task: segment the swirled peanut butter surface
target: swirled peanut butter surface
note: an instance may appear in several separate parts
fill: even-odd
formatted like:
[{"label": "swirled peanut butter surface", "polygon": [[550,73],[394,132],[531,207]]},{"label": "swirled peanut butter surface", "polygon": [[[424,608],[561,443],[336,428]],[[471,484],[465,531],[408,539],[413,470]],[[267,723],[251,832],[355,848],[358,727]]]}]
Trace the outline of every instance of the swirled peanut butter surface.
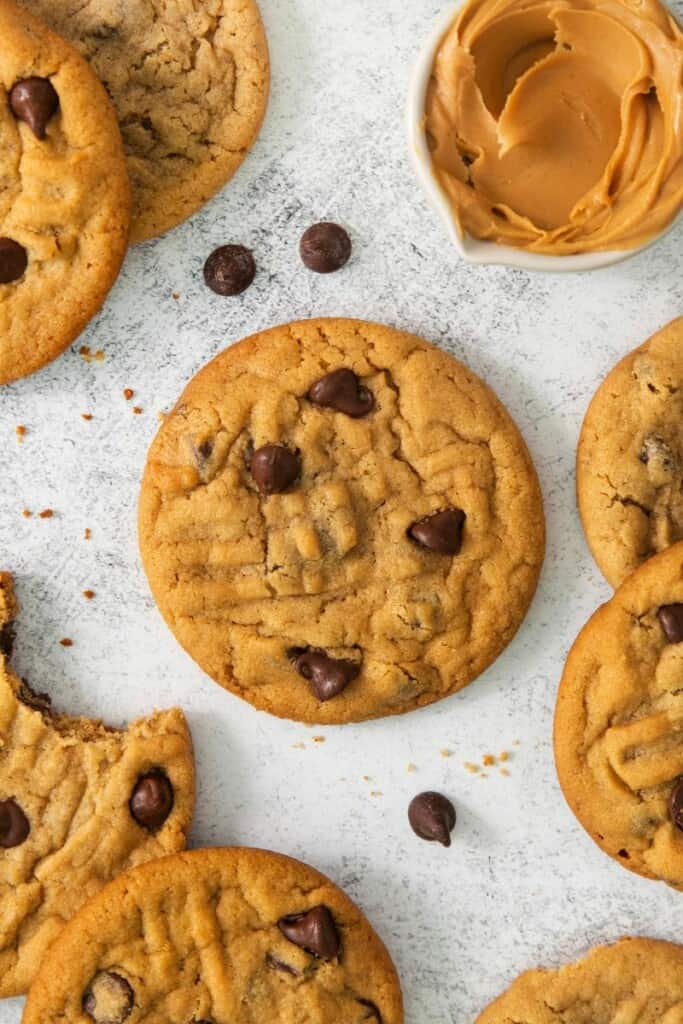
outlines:
[{"label": "swirled peanut butter surface", "polygon": [[435,175],[450,204],[461,231],[478,238],[551,254],[634,248],[667,228],[683,204],[683,34],[674,19],[656,0],[471,0],[440,42],[427,95],[425,125]]}]

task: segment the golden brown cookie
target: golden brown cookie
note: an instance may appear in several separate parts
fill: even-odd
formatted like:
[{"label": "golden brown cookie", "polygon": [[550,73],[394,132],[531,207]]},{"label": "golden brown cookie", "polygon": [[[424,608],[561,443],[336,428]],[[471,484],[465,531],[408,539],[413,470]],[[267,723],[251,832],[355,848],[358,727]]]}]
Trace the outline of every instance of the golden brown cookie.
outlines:
[{"label": "golden brown cookie", "polygon": [[630,870],[683,889],[683,541],[652,558],[632,574],[609,601],[597,611],[579,635],[569,655],[558,694],[554,732],[555,754],[559,779],[567,801],[586,831],[604,850]]},{"label": "golden brown cookie", "polygon": [[577,487],[580,512],[588,543],[601,570],[612,585],[617,587],[639,564],[683,537],[683,317],[674,321],[618,363],[600,386],[588,410],[580,436],[577,461]]},{"label": "golden brown cookie", "polygon": [[130,185],[116,117],[103,88],[91,69],[71,46],[9,0],[0,0],[0,265],[0,385],[30,374],[60,354],[81,332],[98,311],[117,276],[126,250],[130,216]]},{"label": "golden brown cookie", "polygon": [[71,717],[52,711],[48,696],[35,693],[11,671],[7,659],[13,636],[12,622],[16,609],[10,574],[0,573],[0,834],[0,998],[25,993],[46,950],[79,907],[122,870],[185,847],[194,805],[194,772],[191,740],[185,720],[179,709],[159,712],[135,722],[122,732],[88,719]]},{"label": "golden brown cookie", "polygon": [[505,409],[485,384],[453,358],[419,338],[387,327],[349,319],[303,321],[262,332],[221,353],[190,382],[150,448],[140,501],[139,524],[142,556],[157,604],[179,641],[213,679],[258,707],[280,716],[311,722],[355,721],[407,711],[443,698],[467,685],[497,657],[518,629],[535,590],[544,551],[544,518],[538,481],[524,442]]},{"label": "golden brown cookie", "polygon": [[255,140],[265,112],[269,83],[269,63],[265,34],[255,0],[176,0],[172,3],[158,0],[21,0],[80,50],[104,83],[118,112],[133,186],[132,242],[137,242],[163,233],[189,217],[232,177]]},{"label": "golden brown cookie", "polygon": [[110,884],[75,916],[42,964],[25,1008],[24,1024],[43,1024],[47,1021],[146,1024],[233,1024],[313,1022],[317,1024],[403,1024],[400,984],[387,950],[357,907],[325,877],[299,861],[257,849],[198,849],[138,867]]},{"label": "golden brown cookie", "polygon": [[561,968],[529,970],[516,979],[511,986],[480,1015],[476,1024],[618,1024],[675,1024],[683,1018],[683,947],[659,940],[644,938],[625,938],[612,945],[595,947],[581,960]]}]

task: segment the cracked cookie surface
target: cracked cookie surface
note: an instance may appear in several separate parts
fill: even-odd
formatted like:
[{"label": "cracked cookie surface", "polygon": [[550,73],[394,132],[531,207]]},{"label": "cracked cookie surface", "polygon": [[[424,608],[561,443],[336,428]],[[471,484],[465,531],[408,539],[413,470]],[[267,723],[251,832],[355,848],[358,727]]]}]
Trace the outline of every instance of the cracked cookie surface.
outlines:
[{"label": "cracked cookie surface", "polygon": [[[10,670],[5,652],[0,658],[0,998],[27,991],[43,954],[78,908],[122,870],[184,848],[191,821],[194,801],[194,771],[191,739],[183,714],[177,709],[159,712],[131,724],[125,731],[115,730],[89,719],[71,717],[52,711],[48,697],[36,694]],[[0,572],[0,651],[11,648],[12,624],[16,609],[10,574]],[[153,818],[154,802],[147,779],[157,780],[162,774],[172,788],[172,807],[162,822]]]},{"label": "cracked cookie surface", "polygon": [[[156,601],[179,642],[217,682],[270,713],[311,723],[355,721],[407,711],[443,698],[467,685],[493,661],[517,631],[534,593],[544,552],[544,519],[538,481],[524,442],[505,409],[483,382],[453,358],[419,338],[381,325],[329,318],[293,323],[255,335],[219,355],[190,382],[150,448],[141,492],[139,526],[143,560]],[[448,508],[457,509],[445,525],[428,519]]]},{"label": "cracked cookie surface", "polygon": [[639,565],[654,554],[683,539],[683,317],[677,319],[623,359],[606,378],[593,399],[586,416],[579,441],[577,461],[577,486],[580,512],[586,537],[598,566],[611,584],[616,587]]},{"label": "cracked cookie surface", "polygon": [[[7,0],[0,0],[0,269],[0,385],[32,373],[61,353],[82,331],[99,310],[117,276],[126,251],[130,217],[130,185],[116,117],[103,88],[91,69],[75,50],[36,19]],[[40,97],[34,93],[13,104],[15,85],[39,82],[50,91],[57,106],[43,111],[37,125],[29,109],[40,110]],[[9,245],[15,258],[8,260]]]},{"label": "cracked cookie surface", "polygon": [[158,860],[121,876],[86,905],[67,927],[42,965],[30,993],[23,1020],[24,1024],[44,1024],[48,1021],[84,1022],[84,1006],[91,1020],[101,1024],[105,1017],[112,1023],[187,1024],[195,1020],[217,1024],[311,1021],[321,1024],[401,1024],[403,1017],[400,985],[388,952],[363,915],[342,891],[315,870],[289,858],[260,850],[232,848],[198,850]]},{"label": "cracked cookie surface", "polygon": [[269,80],[268,48],[255,0],[178,0],[43,0],[24,0],[26,6],[72,42],[88,60],[106,87],[118,112],[133,188],[133,243],[164,233],[190,216],[233,176],[256,138],[266,108]]},{"label": "cracked cookie surface", "polygon": [[525,972],[479,1016],[476,1024],[612,1024],[635,1022],[642,1024],[677,1024],[683,1017],[683,947],[659,940],[644,938],[625,938],[611,945],[596,947],[579,961],[558,969],[538,969]]},{"label": "cracked cookie surface", "polygon": [[569,655],[560,686],[555,715],[554,740],[557,769],[565,797],[582,825],[598,845],[627,869],[683,889],[683,832],[673,819],[671,804],[683,772],[683,634],[671,614],[680,605],[683,612],[683,541],[655,556],[634,572],[609,601],[597,611],[579,635]]}]

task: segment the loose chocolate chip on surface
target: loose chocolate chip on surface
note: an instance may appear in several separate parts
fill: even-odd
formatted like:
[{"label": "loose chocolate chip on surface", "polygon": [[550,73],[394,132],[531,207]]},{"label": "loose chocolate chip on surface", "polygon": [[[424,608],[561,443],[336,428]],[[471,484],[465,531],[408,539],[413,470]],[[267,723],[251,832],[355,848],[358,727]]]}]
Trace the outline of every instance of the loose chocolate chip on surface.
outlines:
[{"label": "loose chocolate chip on surface", "polygon": [[11,110],[18,119],[25,122],[39,140],[44,140],[46,136],[46,128],[49,121],[59,108],[59,97],[52,84],[48,79],[39,77],[30,77],[15,83],[10,92],[9,99]]},{"label": "loose chocolate chip on surface", "polygon": [[332,960],[339,954],[340,946],[340,938],[332,915],[327,907],[319,905],[304,913],[285,916],[278,921],[278,926],[283,935],[292,943],[302,948],[312,955],[322,960]]},{"label": "loose chocolate chip on surface", "polygon": [[675,785],[672,791],[669,805],[671,818],[675,826],[683,832],[683,777]]},{"label": "loose chocolate chip on surface", "polygon": [[667,640],[674,645],[683,641],[683,604],[679,603],[661,606],[658,612],[658,618]]},{"label": "loose chocolate chip on surface", "polygon": [[208,287],[218,294],[225,296],[234,296],[243,292],[253,281],[256,271],[256,265],[251,251],[242,245],[225,245],[216,249],[207,259],[204,268],[204,278]]},{"label": "loose chocolate chip on surface", "polygon": [[270,952],[266,954],[266,963],[269,968],[289,974],[296,977],[300,976],[300,972],[295,968],[281,960]]},{"label": "loose chocolate chip on surface", "polygon": [[349,260],[352,248],[350,237],[343,227],[331,222],[320,222],[309,227],[303,235],[300,241],[300,254],[303,262],[307,268],[318,273],[330,273],[341,269]]},{"label": "loose chocolate chip on surface", "polygon": [[0,801],[0,847],[7,849],[19,846],[26,840],[30,832],[30,824],[24,812],[13,798]]},{"label": "loose chocolate chip on surface", "polygon": [[267,495],[283,492],[297,480],[301,472],[301,459],[299,454],[282,445],[269,444],[257,449],[252,455],[250,467],[252,476],[260,492]]},{"label": "loose chocolate chip on surface", "polygon": [[323,651],[307,650],[297,654],[295,661],[295,665],[300,675],[310,682],[312,689],[319,700],[323,702],[328,701],[343,692],[352,681],[359,675],[361,667],[359,663],[345,659],[334,659],[328,656]]},{"label": "loose chocolate chip on surface", "polygon": [[8,284],[20,279],[25,272],[28,264],[27,252],[20,244],[9,238],[3,236],[0,240],[0,284]]},{"label": "loose chocolate chip on surface", "polygon": [[415,522],[408,529],[408,536],[423,547],[440,554],[457,555],[462,547],[462,536],[466,515],[462,510],[454,508],[439,512]]},{"label": "loose chocolate chip on surface", "polygon": [[371,391],[362,385],[357,375],[351,370],[347,368],[342,368],[326,375],[311,386],[307,396],[311,402],[317,405],[331,408],[355,418],[364,417],[374,408],[374,397]]},{"label": "loose chocolate chip on surface", "polygon": [[110,971],[100,971],[92,980],[84,994],[82,1003],[85,1013],[97,1024],[122,1024],[130,1014],[134,1003],[134,995],[131,987],[127,980],[117,973]]},{"label": "loose chocolate chip on surface", "polygon": [[375,1003],[370,1000],[362,998],[357,998],[357,1001],[366,1011],[361,1020],[375,1020],[381,1024],[382,1018],[379,1010]]},{"label": "loose chocolate chip on surface", "polygon": [[447,847],[451,846],[451,838],[450,834],[454,829],[456,821],[456,813],[452,803],[440,793],[428,791],[420,794],[413,799],[409,806],[408,814],[410,825],[417,836],[428,841],[436,841]]},{"label": "loose chocolate chip on surface", "polygon": [[136,783],[129,804],[131,815],[141,826],[151,831],[158,829],[166,821],[173,807],[174,797],[172,785],[166,775],[159,771],[154,771],[141,776]]}]

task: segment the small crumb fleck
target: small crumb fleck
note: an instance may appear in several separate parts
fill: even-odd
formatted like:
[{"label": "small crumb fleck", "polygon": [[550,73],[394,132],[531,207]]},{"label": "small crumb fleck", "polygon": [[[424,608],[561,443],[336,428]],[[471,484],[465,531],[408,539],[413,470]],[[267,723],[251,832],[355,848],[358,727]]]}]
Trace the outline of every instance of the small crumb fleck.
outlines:
[{"label": "small crumb fleck", "polygon": [[126,401],[128,401],[132,399],[135,393],[133,389],[126,387],[123,391],[123,395]]},{"label": "small crumb fleck", "polygon": [[489,777],[488,773],[482,772],[480,776],[478,777],[483,778],[487,778]]},{"label": "small crumb fleck", "polygon": [[371,781],[371,777],[366,775],[363,775],[362,778],[363,781],[367,782]]},{"label": "small crumb fleck", "polygon": [[27,432],[27,428],[23,425],[17,425],[15,429],[16,436],[19,443],[23,443],[23,440]]},{"label": "small crumb fleck", "polygon": [[97,350],[94,355],[95,360],[99,362],[103,362],[105,358],[105,354],[103,350]]},{"label": "small crumb fleck", "polygon": [[382,791],[374,790],[370,792],[370,796],[373,797],[379,797],[383,796],[383,795]]},{"label": "small crumb fleck", "polygon": [[46,508],[39,513],[39,517],[42,519],[51,519],[54,515],[54,511],[50,508]]},{"label": "small crumb fleck", "polygon": [[32,515],[32,511],[26,508],[22,510],[22,514],[24,518],[30,518]]},{"label": "small crumb fleck", "polygon": [[439,751],[442,758],[449,758],[453,756],[453,752],[449,749],[448,748],[444,748]]},{"label": "small crumb fleck", "polygon": [[520,742],[517,738],[517,740],[514,740],[512,745],[515,746],[520,746]]},{"label": "small crumb fleck", "polygon": [[87,600],[91,600],[95,597],[95,593],[92,589],[87,589],[83,591],[83,597],[87,599]]},{"label": "small crumb fleck", "polygon": [[82,413],[81,416],[82,419],[87,422],[91,421],[93,418],[93,414],[89,413]]},{"label": "small crumb fleck", "polygon": [[90,528],[85,528],[84,531],[84,539],[86,540],[90,540],[92,536],[92,532]]},{"label": "small crumb fleck", "polygon": [[494,755],[490,754],[485,754],[482,758],[482,764],[487,767],[492,766],[496,764],[496,759]]},{"label": "small crumb fleck", "polygon": [[83,357],[86,362],[90,362],[91,358],[91,350],[89,346],[82,345],[79,349],[79,354]]},{"label": "small crumb fleck", "polygon": [[172,294],[172,298],[175,300],[179,300],[180,296],[180,293],[177,292],[173,292]]},{"label": "small crumb fleck", "polygon": [[326,742],[326,737],[322,735],[317,735],[312,737],[314,743],[320,744]]},{"label": "small crumb fleck", "polygon": [[143,411],[142,407],[138,406],[134,406],[132,412],[136,415],[140,415]]},{"label": "small crumb fleck", "polygon": [[305,743],[301,742],[297,742],[299,743],[292,744],[292,748],[295,749],[305,749]]},{"label": "small crumb fleck", "polygon": [[59,643],[64,647],[69,647],[73,646],[73,640],[69,638],[64,638],[59,641]]},{"label": "small crumb fleck", "polygon": [[417,771],[417,765],[411,762],[412,763],[408,763],[407,768],[408,773],[413,773]]},{"label": "small crumb fleck", "polygon": [[505,777],[509,777],[511,775],[510,774],[509,770],[505,768],[501,768],[500,770],[500,774]]},{"label": "small crumb fleck", "polygon": [[480,767],[476,764],[469,762],[465,762],[464,765],[465,768],[469,773],[474,774],[478,773],[480,771]]},{"label": "small crumb fleck", "polygon": [[508,751],[502,751],[499,755],[499,760],[502,762],[506,762],[510,759],[510,755]]}]

